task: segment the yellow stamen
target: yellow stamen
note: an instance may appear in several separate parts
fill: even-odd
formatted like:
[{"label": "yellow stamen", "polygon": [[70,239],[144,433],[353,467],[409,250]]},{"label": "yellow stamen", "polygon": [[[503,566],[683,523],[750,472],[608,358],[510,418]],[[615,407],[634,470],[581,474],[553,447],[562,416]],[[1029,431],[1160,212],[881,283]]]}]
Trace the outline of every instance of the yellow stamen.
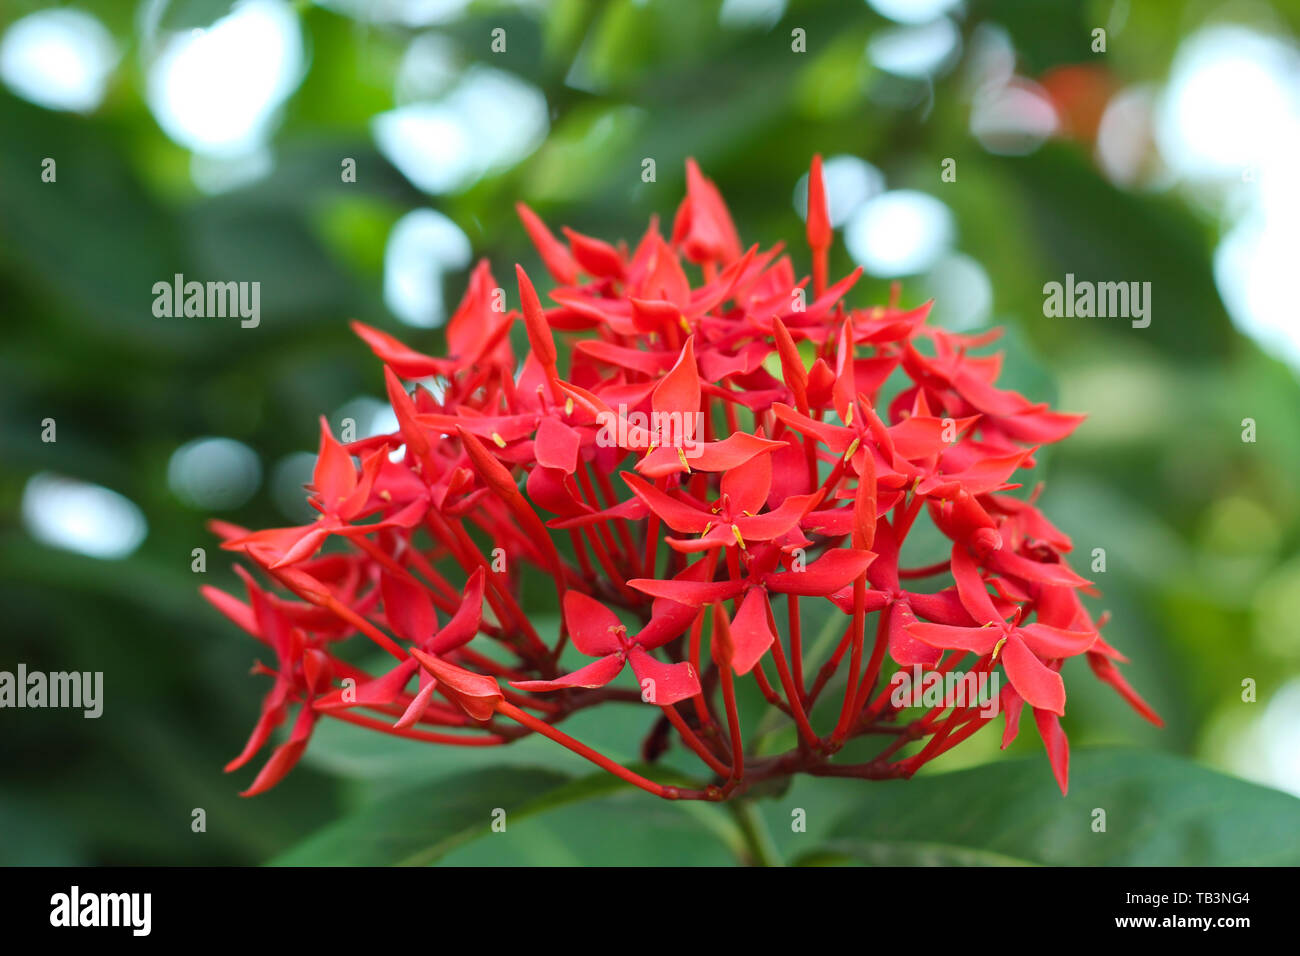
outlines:
[{"label": "yellow stamen", "polygon": [[742,550],[746,550],[746,546],[740,531],[737,525],[733,524],[731,527],[732,532],[739,546]]},{"label": "yellow stamen", "polygon": [[677,449],[680,462],[688,474],[691,474],[691,469],[686,458],[683,448],[678,447]]},{"label": "yellow stamen", "polygon": [[994,649],[991,656],[991,661],[995,661],[997,658],[1000,651],[1007,640],[1005,636],[999,640]]},{"label": "yellow stamen", "polygon": [[494,432],[491,436],[492,440],[497,446],[502,448],[506,447],[506,443],[499,433]]},{"label": "yellow stamen", "polygon": [[566,398],[564,407],[566,415],[572,415],[574,410],[574,401],[572,397]]}]

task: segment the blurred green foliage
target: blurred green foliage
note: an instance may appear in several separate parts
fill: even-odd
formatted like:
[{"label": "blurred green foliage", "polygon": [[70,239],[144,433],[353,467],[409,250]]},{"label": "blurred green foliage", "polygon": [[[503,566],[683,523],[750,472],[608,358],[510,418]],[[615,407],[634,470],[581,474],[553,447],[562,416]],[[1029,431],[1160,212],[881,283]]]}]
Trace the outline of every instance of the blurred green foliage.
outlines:
[{"label": "blurred green foliage", "polygon": [[[274,463],[315,446],[316,417],[382,388],[378,365],[345,326],[353,316],[394,332],[425,352],[441,349],[440,332],[402,329],[382,303],[383,246],[391,225],[407,210],[431,206],[453,219],[502,277],[516,260],[539,269],[512,209],[523,198],[549,221],[607,238],[638,236],[653,213],[669,221],[683,190],[683,160],[693,155],[723,190],[745,242],[787,241],[798,268],[808,268],[791,194],[812,153],[854,153],[880,168],[891,188],[916,188],[943,198],[957,217],[957,247],[983,264],[994,285],[994,323],[1009,326],[1007,375],[1031,394],[1092,417],[1043,463],[1044,505],[1086,555],[1103,546],[1109,561],[1094,608],[1113,612],[1107,638],[1134,659],[1126,674],[1168,721],[1163,732],[1144,724],[1081,667],[1067,669],[1073,746],[1122,743],[1198,757],[1229,770],[1222,726],[1241,728],[1300,666],[1298,562],[1299,391],[1294,374],[1232,329],[1209,269],[1216,225],[1176,193],[1127,193],[1108,183],[1080,144],[1056,141],[1025,157],[991,156],[969,135],[960,69],[938,80],[924,106],[890,107],[880,94],[890,81],[863,58],[864,44],[888,24],[861,2],[793,2],[772,29],[721,29],[712,0],[560,0],[533,11],[480,3],[436,31],[451,39],[462,65],[485,62],[537,84],[550,107],[550,136],[528,159],[453,196],[420,193],[376,152],[369,121],[392,105],[396,64],[415,30],[365,25],[311,4],[298,5],[311,62],[274,138],[274,169],[238,191],[205,196],[190,184],[188,154],[165,137],[146,108],[129,4],[92,0],[81,5],[103,19],[126,51],[103,108],[86,117],[47,111],[0,91],[0,389],[0,603],[6,618],[1,666],[105,671],[105,717],[91,721],[73,711],[3,712],[0,863],[250,863],[274,858],[329,821],[423,773],[482,772],[482,759],[399,745],[326,727],[301,768],[271,794],[246,802],[234,795],[250,777],[219,772],[251,728],[265,683],[245,676],[255,647],[198,598],[197,585],[235,580],[203,521],[167,487],[169,455],[195,436],[226,435],[258,451],[266,473],[259,493],[223,518],[255,528],[287,523],[270,491]],[[113,488],[145,511],[150,535],[130,558],[103,562],[35,544],[18,517],[26,479],[47,470]],[[1109,3],[972,2],[962,33],[990,20],[1008,29],[1025,75],[1092,60],[1086,37]],[[1042,285],[1065,274],[1152,281],[1157,319],[1141,333],[1120,322],[1043,319]],[[151,286],[177,273],[262,281],[262,326],[248,332],[232,321],[154,318]],[[1160,80],[1179,39],[1198,24],[1199,3],[1134,3],[1125,32],[1103,63],[1124,83]],[[556,817],[514,861],[570,860],[586,817]],[[684,859],[723,860],[690,836],[692,828],[725,826],[691,817],[663,825]],[[206,24],[230,5],[196,0],[168,6],[170,26]],[[938,769],[999,759],[994,734],[982,734],[941,763]],[[510,761],[582,772],[551,749],[528,747]],[[648,796],[622,794],[600,804],[599,821],[621,802],[644,814],[665,814]],[[1013,746],[1051,783],[1031,729]],[[888,284],[871,279],[854,291],[858,305],[885,299]],[[1242,717],[1241,678],[1258,679],[1261,703]],[[641,834],[620,850],[628,859],[660,859]],[[0,10],[0,27],[45,4],[17,0]],[[509,53],[490,53],[489,30],[506,26]],[[209,548],[208,574],[190,572],[191,548]],[[58,184],[40,182],[40,160],[58,157]],[[807,30],[808,53],[790,52],[791,27]],[[357,183],[339,182],[343,156],[357,159]],[[1259,443],[1241,442],[1242,418],[1258,421]],[[191,809],[207,809],[207,833],[190,832]],[[40,421],[57,419],[58,442],[40,442]],[[939,180],[944,157],[958,160],[957,182]],[[658,182],[641,182],[642,158],[656,159]],[[460,296],[464,273],[447,276],[446,300]],[[904,303],[925,299],[925,289],[907,284]],[[854,265],[839,247],[835,271]]]}]

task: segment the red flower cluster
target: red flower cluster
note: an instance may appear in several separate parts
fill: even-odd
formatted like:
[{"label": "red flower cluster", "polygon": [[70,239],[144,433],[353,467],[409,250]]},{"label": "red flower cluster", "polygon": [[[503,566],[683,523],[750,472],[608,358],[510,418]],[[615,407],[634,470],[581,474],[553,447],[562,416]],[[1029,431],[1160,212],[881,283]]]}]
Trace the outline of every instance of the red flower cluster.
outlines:
[{"label": "red flower cluster", "polygon": [[[1065,438],[1081,420],[996,387],[1000,357],[970,354],[997,335],[961,336],[924,326],[928,306],[851,308],[843,300],[861,273],[827,284],[830,229],[818,159],[809,179],[807,238],[814,258],[810,289],[778,247],[743,249],[721,195],[690,161],[687,193],[666,240],[654,222],[632,251],[566,229],[563,243],[524,205],[519,213],[556,285],[545,308],[523,268],[516,268],[521,309],[508,312],[487,263],[479,264],[446,331],[449,356],[428,357],[361,323],[356,331],[382,361],[398,431],[340,445],[324,422],[310,500],[321,516],[310,525],[253,532],[216,522],[213,529],[264,572],[265,585],[242,569],[248,602],[205,587],[209,601],[274,652],[273,684],[249,743],[227,770],[246,764],[297,707],[287,741],[276,747],[246,795],[277,784],[301,756],[318,719],[331,718],[434,744],[485,747],[540,733],[647,791],[669,798],[724,799],[762,780],[794,774],[903,778],[981,729],[996,710],[947,691],[909,722],[886,677],[921,667],[942,677],[973,657],[967,676],[1003,673],[1004,747],[1015,737],[1023,705],[1030,706],[1063,792],[1068,770],[1061,664],[1079,654],[1147,719],[1159,721],[1113,665],[1123,657],[1103,640],[1078,595],[1090,586],[1065,561],[1072,544],[1010,481],[1041,445]],[[655,707],[662,712],[643,749],[652,761],[676,733],[708,770],[695,790],[656,783],[572,738],[557,726],[577,709],[613,705]],[[779,755],[747,754],[737,694],[738,679],[749,678],[797,732],[797,746]],[[526,567],[551,579],[563,616],[559,634],[539,633],[520,603]],[[951,558],[926,567],[903,567],[899,554],[922,516],[951,541]],[[335,653],[340,642],[360,634],[393,657],[391,668],[371,674]],[[835,758],[849,740],[874,732],[890,742],[861,763]],[[824,662],[803,637],[813,614],[832,628]],[[509,335],[521,317],[530,349],[520,364]],[[568,643],[592,661],[571,671],[560,663]]]}]

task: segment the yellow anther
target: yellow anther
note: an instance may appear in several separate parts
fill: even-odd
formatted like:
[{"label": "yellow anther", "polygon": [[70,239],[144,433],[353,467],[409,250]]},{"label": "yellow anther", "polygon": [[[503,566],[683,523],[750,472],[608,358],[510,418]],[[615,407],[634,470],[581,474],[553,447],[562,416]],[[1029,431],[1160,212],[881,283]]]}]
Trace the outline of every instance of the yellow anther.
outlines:
[{"label": "yellow anther", "polygon": [[506,447],[506,442],[499,433],[494,432],[491,436],[492,440],[497,446],[502,448]]},{"label": "yellow anther", "polygon": [[688,474],[692,473],[689,465],[683,449],[679,446],[677,450],[680,462]]},{"label": "yellow anther", "polygon": [[566,398],[564,407],[566,415],[572,415],[574,410],[574,401],[572,397]]},{"label": "yellow anther", "polygon": [[1001,649],[1008,639],[1005,636],[1000,639],[993,650],[991,657],[992,662],[996,660]]},{"label": "yellow anther", "polygon": [[846,411],[845,417],[844,421],[846,426],[850,426],[852,423],[854,410],[852,405],[849,405]]},{"label": "yellow anther", "polygon": [[854,438],[843,457],[845,461],[851,459],[860,446],[860,438]]},{"label": "yellow anther", "polygon": [[742,550],[746,550],[746,546],[740,531],[736,524],[731,525],[731,530],[739,546]]}]

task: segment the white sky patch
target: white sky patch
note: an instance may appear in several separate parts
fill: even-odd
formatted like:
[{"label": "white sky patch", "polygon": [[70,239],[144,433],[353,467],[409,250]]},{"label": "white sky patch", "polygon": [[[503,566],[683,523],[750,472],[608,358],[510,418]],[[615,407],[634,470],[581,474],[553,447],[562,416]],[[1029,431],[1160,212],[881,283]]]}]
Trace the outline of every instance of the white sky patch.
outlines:
[{"label": "white sky patch", "polygon": [[454,43],[447,36],[430,32],[421,34],[411,41],[399,64],[395,85],[395,100],[400,105],[432,99],[444,94],[448,91],[460,74],[459,60]]},{"label": "white sky patch", "polygon": [[443,273],[468,267],[471,256],[470,242],[461,229],[447,217],[431,209],[419,209],[406,214],[392,227],[385,250],[384,271],[384,298],[388,307],[398,319],[409,325],[428,328],[441,325],[447,319],[442,290]]},{"label": "white sky patch", "polygon": [[1284,146],[1300,117],[1300,58],[1293,47],[1277,39],[1237,26],[1212,26],[1183,42],[1174,60],[1169,82],[1159,107],[1156,134],[1164,158],[1176,172],[1189,178],[1240,174],[1244,167],[1260,164]]},{"label": "white sky patch", "polygon": [[119,57],[110,32],[91,14],[76,9],[64,8],[38,11],[16,21],[9,27],[0,43],[0,78],[16,95],[45,108],[86,113],[98,107],[103,100],[109,79]]},{"label": "white sky patch", "polygon": [[911,24],[927,23],[960,6],[960,0],[866,0],[868,5],[883,16],[900,23]]},{"label": "white sky patch", "polygon": [[540,146],[549,129],[546,99],[535,86],[505,71],[480,66],[469,69],[447,96],[435,102],[409,103],[372,119],[372,131],[379,149],[416,187],[434,195],[462,191],[483,175],[509,168]]},{"label": "white sky patch", "polygon": [[1255,714],[1250,719],[1220,713],[1208,733],[1208,748],[1213,757],[1244,778],[1300,796],[1300,735],[1295,734],[1295,728],[1300,725],[1300,678],[1292,678],[1273,694],[1265,704],[1251,704],[1247,709]]},{"label": "white sky patch", "polygon": [[936,75],[949,69],[958,61],[961,49],[961,37],[956,25],[946,17],[925,24],[896,27],[874,33],[867,46],[868,57],[877,68],[901,77],[923,79]]},{"label": "white sky patch", "polygon": [[119,559],[134,553],[147,535],[147,525],[141,510],[125,497],[104,487],[48,473],[38,473],[29,479],[23,491],[21,509],[24,525],[35,539],[47,545],[101,559]]},{"label": "white sky patch", "polygon": [[156,120],[170,138],[196,153],[230,157],[253,152],[266,141],[279,108],[298,85],[303,75],[303,42],[296,14],[284,0],[245,0],[208,28],[179,33],[167,38],[148,69],[147,100]]},{"label": "white sky patch", "polygon": [[786,0],[724,0],[719,13],[719,23],[725,27],[735,29],[757,28],[764,29],[774,26],[783,16],[786,6]]},{"label": "white sky patch", "polygon": [[853,259],[873,276],[888,278],[912,275],[928,270],[951,247],[955,232],[952,214],[944,203],[928,194],[911,190],[894,190],[882,194],[864,203],[847,223],[844,233],[846,245]]},{"label": "white sky patch", "polygon": [[1268,351],[1300,369],[1300,315],[1297,311],[1294,275],[1300,243],[1300,222],[1257,214],[1240,221],[1223,237],[1214,254],[1214,275],[1221,297],[1235,324]]},{"label": "white sky patch", "polygon": [[1162,160],[1197,200],[1223,216],[1227,226],[1214,255],[1214,278],[1228,312],[1237,327],[1271,353],[1300,369],[1300,325],[1295,304],[1293,275],[1300,242],[1300,189],[1295,170],[1295,157],[1300,154],[1300,53],[1293,42],[1236,25],[1213,25],[1186,39],[1176,53],[1167,86],[1156,104],[1155,135]]},{"label": "white sky patch", "polygon": [[391,24],[413,27],[429,26],[453,21],[460,17],[469,5],[470,0],[317,0],[318,5],[334,10],[364,22],[382,24]]}]

